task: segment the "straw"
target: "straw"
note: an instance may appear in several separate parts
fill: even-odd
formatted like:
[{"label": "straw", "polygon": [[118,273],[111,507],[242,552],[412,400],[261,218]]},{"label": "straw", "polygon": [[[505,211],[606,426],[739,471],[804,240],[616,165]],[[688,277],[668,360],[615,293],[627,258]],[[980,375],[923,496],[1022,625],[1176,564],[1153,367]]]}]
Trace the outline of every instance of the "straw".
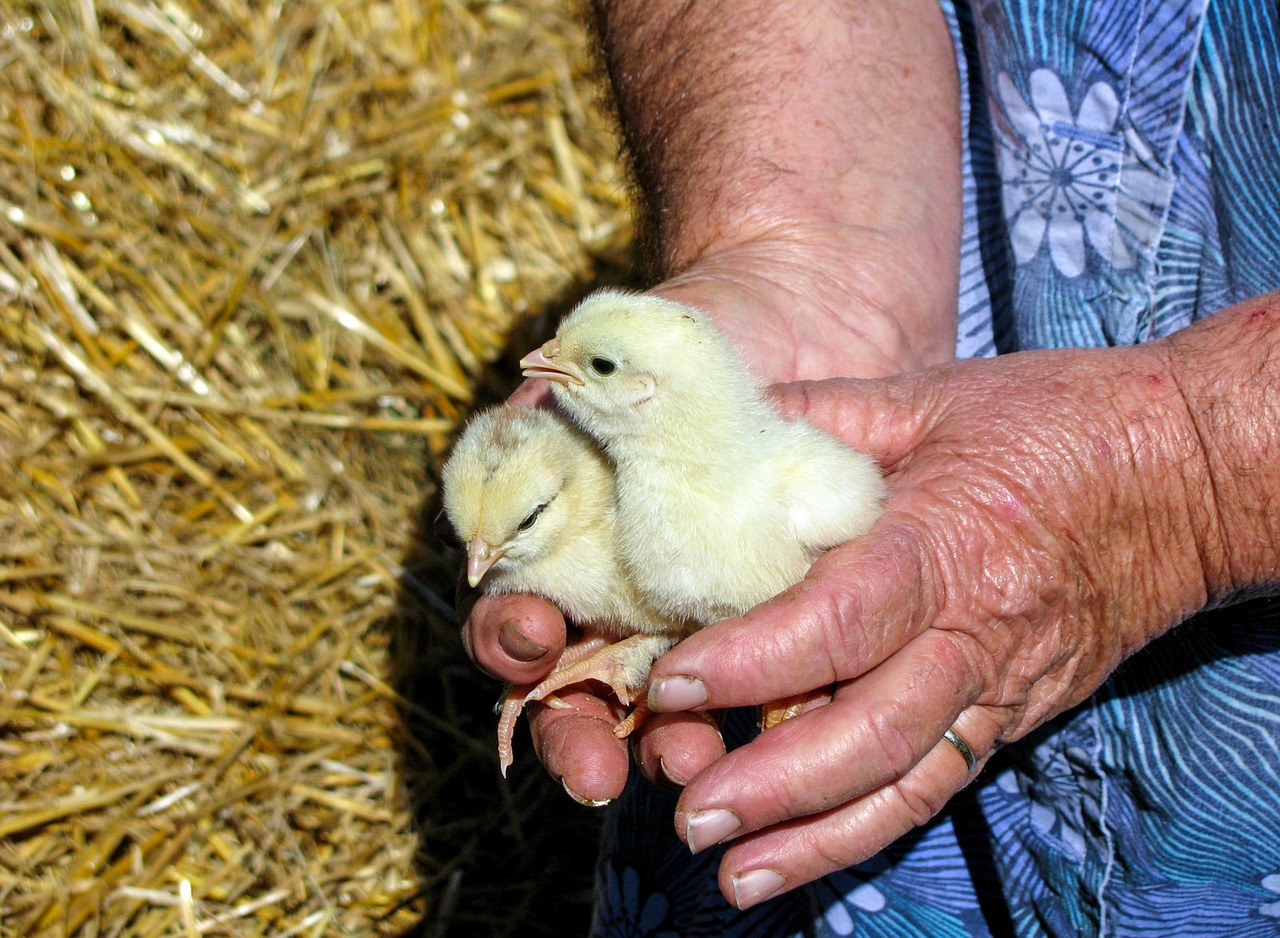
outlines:
[{"label": "straw", "polygon": [[627,253],[633,222],[581,12],[569,2],[425,2],[69,0],[48,5],[0,0],[0,888],[0,933],[29,936],[555,934],[584,923],[596,818],[570,802],[524,749],[509,785],[498,778],[490,706],[500,690],[464,657],[451,611],[455,563],[429,534],[437,470],[460,420],[511,386],[522,343]]}]

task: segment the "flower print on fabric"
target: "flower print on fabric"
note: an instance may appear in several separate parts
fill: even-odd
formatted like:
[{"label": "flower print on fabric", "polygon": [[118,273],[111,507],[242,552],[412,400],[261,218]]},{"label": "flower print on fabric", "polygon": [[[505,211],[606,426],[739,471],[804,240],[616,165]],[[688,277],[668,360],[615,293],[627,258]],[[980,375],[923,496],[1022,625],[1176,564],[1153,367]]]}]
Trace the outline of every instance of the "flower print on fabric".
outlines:
[{"label": "flower print on fabric", "polygon": [[1046,240],[1054,269],[1069,279],[1085,273],[1088,260],[1086,244],[1105,262],[1122,271],[1133,267],[1139,253],[1149,250],[1160,235],[1169,182],[1164,176],[1148,168],[1154,159],[1150,148],[1131,127],[1117,128],[1122,106],[1115,90],[1103,81],[1089,86],[1077,112],[1073,111],[1061,79],[1049,69],[1037,69],[1029,75],[1030,105],[1006,72],[998,74],[996,111],[1007,119],[997,122],[998,157],[1004,190],[1004,210],[1015,258],[1020,266],[1036,257]]},{"label": "flower print on fabric", "polygon": [[858,920],[885,910],[887,903],[885,895],[875,884],[847,871],[840,871],[818,885],[818,893],[824,906],[822,935],[841,936],[853,936],[858,930]]},{"label": "flower print on fabric", "polygon": [[1280,919],[1280,871],[1266,876],[1260,881],[1264,889],[1276,895],[1276,901],[1272,901],[1262,904],[1258,911],[1262,916]]},{"label": "flower print on fabric", "polygon": [[668,923],[669,902],[661,892],[648,892],[642,888],[641,877],[635,868],[628,866],[620,870],[607,863],[604,871],[605,903],[597,903],[596,916],[604,918],[592,931],[622,938],[679,938],[678,933],[666,927]]}]

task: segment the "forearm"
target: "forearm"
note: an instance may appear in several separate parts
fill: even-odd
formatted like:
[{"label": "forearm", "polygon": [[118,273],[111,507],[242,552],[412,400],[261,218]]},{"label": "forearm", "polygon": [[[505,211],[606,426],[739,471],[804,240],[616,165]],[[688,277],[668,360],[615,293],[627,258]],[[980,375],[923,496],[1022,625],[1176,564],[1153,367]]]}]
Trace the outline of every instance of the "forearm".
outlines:
[{"label": "forearm", "polygon": [[903,358],[917,365],[947,359],[953,354],[956,275],[960,219],[959,95],[951,40],[935,0],[801,4],[769,0],[673,3],[644,0],[598,0],[600,30],[625,132],[657,242],[663,277],[731,255],[736,260],[758,250],[761,265],[794,270],[806,292],[820,291],[817,302],[860,319],[850,325],[874,334],[878,342],[902,344]]}]

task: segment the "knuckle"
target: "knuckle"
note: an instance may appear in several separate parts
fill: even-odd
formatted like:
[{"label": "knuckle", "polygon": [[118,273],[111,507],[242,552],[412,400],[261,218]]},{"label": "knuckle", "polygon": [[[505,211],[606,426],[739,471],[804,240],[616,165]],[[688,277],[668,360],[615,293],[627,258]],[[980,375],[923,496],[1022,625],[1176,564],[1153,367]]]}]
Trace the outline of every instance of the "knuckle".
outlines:
[{"label": "knuckle", "polygon": [[816,878],[847,867],[864,859],[855,854],[841,841],[828,842],[824,839],[816,839],[812,849],[817,858],[809,872]]},{"label": "knuckle", "polygon": [[902,779],[892,786],[904,819],[914,827],[920,827],[937,815],[949,800],[950,796],[922,785],[914,778]]},{"label": "knuckle", "polygon": [[965,701],[976,697],[986,684],[983,675],[991,669],[985,665],[987,658],[981,644],[970,640],[962,633],[943,631],[931,636],[928,648],[928,658],[931,668],[939,680],[934,681],[957,689]]},{"label": "knuckle", "polygon": [[883,762],[894,778],[899,778],[908,772],[916,763],[920,757],[913,740],[903,729],[904,724],[896,708],[890,704],[886,704],[868,712],[866,717],[869,730]]}]

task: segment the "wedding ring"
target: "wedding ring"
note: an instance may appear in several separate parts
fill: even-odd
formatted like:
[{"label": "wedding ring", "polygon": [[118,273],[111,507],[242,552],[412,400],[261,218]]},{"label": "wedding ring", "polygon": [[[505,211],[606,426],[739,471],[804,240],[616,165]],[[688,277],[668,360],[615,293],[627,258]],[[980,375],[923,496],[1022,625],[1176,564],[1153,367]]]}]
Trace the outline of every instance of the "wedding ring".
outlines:
[{"label": "wedding ring", "polygon": [[969,743],[953,728],[949,728],[942,737],[954,747],[966,762],[968,772],[972,774],[978,763],[978,759]]}]

